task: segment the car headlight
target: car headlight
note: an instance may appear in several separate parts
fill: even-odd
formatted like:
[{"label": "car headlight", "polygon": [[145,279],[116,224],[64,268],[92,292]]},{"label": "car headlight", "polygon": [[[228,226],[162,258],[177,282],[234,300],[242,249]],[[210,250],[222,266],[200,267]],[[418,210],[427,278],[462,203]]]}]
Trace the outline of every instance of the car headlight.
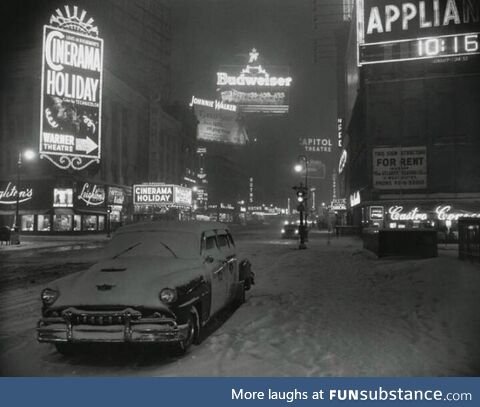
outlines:
[{"label": "car headlight", "polygon": [[281,233],[285,233],[285,229],[281,229]]},{"label": "car headlight", "polygon": [[57,299],[59,296],[59,292],[55,290],[48,288],[47,288],[42,291],[41,296],[42,301],[44,305],[49,306],[53,304]]},{"label": "car headlight", "polygon": [[167,304],[173,303],[177,298],[177,293],[175,289],[169,288],[165,288],[163,289],[162,289],[159,295],[160,300],[164,303]]}]

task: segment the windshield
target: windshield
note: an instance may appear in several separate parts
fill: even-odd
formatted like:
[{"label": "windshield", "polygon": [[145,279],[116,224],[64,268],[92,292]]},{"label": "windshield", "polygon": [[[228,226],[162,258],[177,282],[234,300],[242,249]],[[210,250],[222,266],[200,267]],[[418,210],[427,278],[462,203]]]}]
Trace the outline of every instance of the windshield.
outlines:
[{"label": "windshield", "polygon": [[129,232],[116,235],[106,247],[107,256],[111,258],[138,257],[143,257],[182,258],[194,258],[199,256],[199,240],[194,233],[182,233],[171,231],[144,231],[142,232]]}]

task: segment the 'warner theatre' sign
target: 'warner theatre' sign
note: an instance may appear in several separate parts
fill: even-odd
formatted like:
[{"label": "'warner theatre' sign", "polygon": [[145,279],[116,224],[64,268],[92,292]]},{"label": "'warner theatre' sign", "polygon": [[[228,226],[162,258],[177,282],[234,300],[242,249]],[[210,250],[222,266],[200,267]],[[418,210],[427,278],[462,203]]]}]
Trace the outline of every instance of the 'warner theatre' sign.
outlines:
[{"label": "'warner theatre' sign", "polygon": [[40,136],[39,153],[41,158],[46,158],[59,168],[80,170],[95,162],[100,161],[101,130],[101,107],[103,56],[103,40],[98,37],[98,29],[93,25],[93,18],[86,19],[86,12],[75,7],[65,6],[64,10],[57,9],[56,14],[51,16],[49,25],[44,25],[43,47]]},{"label": "'warner theatre' sign", "polygon": [[480,53],[480,2],[476,0],[413,0],[409,1],[395,0],[357,0],[357,26],[358,60],[359,65],[422,59],[453,57],[467,57]]}]

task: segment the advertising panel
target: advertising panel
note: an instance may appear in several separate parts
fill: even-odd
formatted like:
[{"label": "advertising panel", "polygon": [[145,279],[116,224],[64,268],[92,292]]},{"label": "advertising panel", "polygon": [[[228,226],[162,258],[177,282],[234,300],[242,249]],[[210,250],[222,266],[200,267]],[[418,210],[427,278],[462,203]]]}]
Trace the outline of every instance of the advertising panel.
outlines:
[{"label": "advertising panel", "polygon": [[425,146],[419,146],[417,147],[388,147],[374,148],[372,152],[373,154],[373,188],[384,190],[407,189],[423,189],[427,187],[427,150]]},{"label": "advertising panel", "polygon": [[357,23],[358,65],[422,59],[472,56],[480,53],[480,32],[479,28],[480,14],[480,3],[475,0],[434,0],[426,1],[416,0],[412,1],[396,0],[357,0]]},{"label": "advertising panel", "polygon": [[21,210],[30,209],[51,209],[53,201],[52,194],[52,182],[40,180],[36,181],[24,180],[20,183],[20,187],[17,186],[15,181],[0,181],[0,210],[12,210],[15,208],[18,194],[19,207]]},{"label": "advertising panel", "polygon": [[81,208],[105,208],[105,199],[106,195],[105,193],[105,189],[103,185],[98,185],[87,182],[80,184],[79,192],[76,196],[76,201],[75,206]]},{"label": "advertising panel", "polygon": [[259,52],[254,48],[249,54],[249,59],[246,66],[230,65],[221,66],[217,75],[217,89],[222,101],[238,105],[240,112],[247,113],[259,113],[282,114],[288,113],[289,107],[289,90],[293,79],[289,75],[289,69],[285,66],[263,66],[258,62]]},{"label": "advertising panel", "polygon": [[53,193],[54,200],[53,203],[53,207],[63,207],[61,208],[69,207],[73,207],[73,188],[54,188]]},{"label": "advertising panel", "polygon": [[125,194],[122,188],[114,187],[108,187],[108,204],[111,205],[119,205],[119,206],[123,205],[123,204],[125,200]]},{"label": "advertising panel", "polygon": [[192,189],[176,185],[170,185],[158,183],[150,183],[146,184],[133,185],[133,201],[134,205],[149,206],[161,208],[172,206],[189,207],[192,205]]},{"label": "advertising panel", "polygon": [[346,210],[347,208],[346,203],[346,199],[344,198],[334,198],[331,202],[331,209],[335,211],[339,211]]},{"label": "advertising panel", "polygon": [[80,12],[77,7],[70,8],[66,5],[64,15],[61,9],[56,10],[57,14],[50,17],[50,25],[44,25],[43,44],[39,153],[40,157],[50,160],[53,164],[62,169],[82,170],[93,162],[99,162],[101,155],[101,119],[103,52],[103,40],[98,37],[98,29],[92,25],[93,19],[86,20],[86,11]]},{"label": "advertising panel", "polygon": [[204,141],[235,144],[246,144],[248,138],[244,124],[240,119],[237,113],[237,106],[220,101],[207,100],[198,98],[193,96],[189,106],[193,106],[198,121],[197,132],[197,138]]}]

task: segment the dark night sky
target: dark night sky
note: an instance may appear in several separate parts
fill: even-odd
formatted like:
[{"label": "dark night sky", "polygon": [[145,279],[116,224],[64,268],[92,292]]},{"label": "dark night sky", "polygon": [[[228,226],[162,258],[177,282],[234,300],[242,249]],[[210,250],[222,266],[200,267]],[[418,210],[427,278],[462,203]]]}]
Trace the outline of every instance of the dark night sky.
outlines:
[{"label": "dark night sky", "polygon": [[[245,64],[248,53],[254,46],[269,64],[289,65],[293,80],[290,98],[290,113],[287,121],[279,119],[281,132],[273,119],[266,120],[258,137],[261,142],[259,146],[260,164],[255,164],[258,179],[271,186],[266,186],[273,202],[284,203],[292,193],[290,187],[299,180],[299,176],[292,173],[292,166],[299,152],[296,141],[299,136],[336,138],[336,84],[335,59],[324,59],[314,64],[313,45],[314,34],[312,19],[312,0],[175,0],[173,14],[173,48],[172,63],[173,97],[178,100],[187,103],[193,95],[208,98],[214,98],[217,71],[219,65],[236,63]],[[317,197],[322,200],[331,199],[331,166],[337,164],[332,152],[329,157],[323,155],[328,164],[326,180],[313,185],[323,190]]]}]

